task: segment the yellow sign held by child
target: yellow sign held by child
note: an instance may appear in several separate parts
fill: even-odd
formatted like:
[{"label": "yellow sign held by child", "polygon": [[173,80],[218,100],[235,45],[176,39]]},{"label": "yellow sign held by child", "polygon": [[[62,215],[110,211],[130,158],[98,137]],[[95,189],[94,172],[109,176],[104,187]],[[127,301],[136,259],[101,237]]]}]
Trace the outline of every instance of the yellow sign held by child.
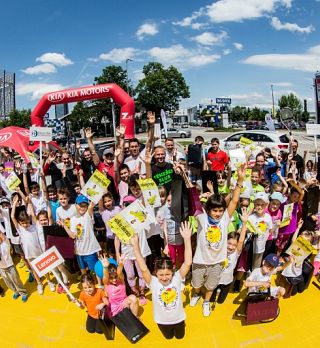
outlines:
[{"label": "yellow sign held by child", "polygon": [[240,145],[246,147],[249,145],[250,145],[254,142],[253,141],[245,137],[241,136],[240,139]]},{"label": "yellow sign held by child", "polygon": [[97,169],[96,169],[81,191],[81,193],[94,203],[97,204],[103,195],[106,189],[109,185],[110,184],[110,180],[103,174]]},{"label": "yellow sign held by child", "polygon": [[160,207],[161,205],[161,201],[158,188],[156,184],[153,179],[149,178],[145,179],[138,179],[137,181],[141,189],[144,201],[145,206],[148,208],[153,208]]},{"label": "yellow sign held by child", "polygon": [[290,246],[287,250],[286,253],[294,257],[294,261],[297,265],[301,265],[306,258],[312,253],[314,249],[310,242],[300,235]]},{"label": "yellow sign held by child", "polygon": [[15,189],[20,185],[21,181],[14,171],[9,174],[5,181],[6,185],[11,193],[15,192]]}]

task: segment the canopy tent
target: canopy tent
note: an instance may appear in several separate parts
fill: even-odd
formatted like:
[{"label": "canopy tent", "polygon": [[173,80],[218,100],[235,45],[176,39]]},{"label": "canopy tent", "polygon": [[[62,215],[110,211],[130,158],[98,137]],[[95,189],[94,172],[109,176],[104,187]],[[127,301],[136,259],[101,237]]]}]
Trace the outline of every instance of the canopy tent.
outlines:
[{"label": "canopy tent", "polygon": [[[33,152],[39,148],[39,142],[35,142],[31,145],[29,145],[29,139],[30,133],[29,129],[14,126],[10,126],[0,130],[0,147],[8,147],[14,149],[23,158],[28,162],[30,162],[27,152]],[[53,141],[49,143],[49,149],[53,149],[61,151],[60,147]]]}]

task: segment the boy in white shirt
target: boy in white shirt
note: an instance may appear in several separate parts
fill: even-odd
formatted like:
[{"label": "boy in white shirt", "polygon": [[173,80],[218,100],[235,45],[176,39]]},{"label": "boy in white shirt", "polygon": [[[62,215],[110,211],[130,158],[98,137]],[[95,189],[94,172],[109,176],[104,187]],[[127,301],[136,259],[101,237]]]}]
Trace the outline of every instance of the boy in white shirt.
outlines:
[{"label": "boy in white shirt", "polygon": [[93,215],[94,203],[89,201],[85,196],[79,195],[76,199],[76,203],[77,215],[72,217],[70,223],[70,230],[65,224],[65,229],[71,238],[75,239],[75,252],[81,273],[84,274],[88,271],[86,270],[94,271],[94,267],[99,258],[97,254],[101,249],[101,248],[94,234],[94,220]]},{"label": "boy in white shirt", "polygon": [[252,268],[253,270],[260,267],[265,249],[266,243],[269,236],[270,232],[273,228],[272,218],[269,214],[265,212],[269,202],[268,195],[264,192],[257,192],[254,197],[254,212],[249,216],[248,221],[248,227],[249,231],[254,233],[255,237],[253,243],[253,257]]},{"label": "boy in white shirt", "polygon": [[20,295],[23,303],[27,301],[27,291],[23,284],[21,280],[14,264],[12,260],[10,247],[10,243],[4,234],[5,233],[0,232],[0,274],[8,288],[9,288],[14,292],[13,299],[17,299]]}]

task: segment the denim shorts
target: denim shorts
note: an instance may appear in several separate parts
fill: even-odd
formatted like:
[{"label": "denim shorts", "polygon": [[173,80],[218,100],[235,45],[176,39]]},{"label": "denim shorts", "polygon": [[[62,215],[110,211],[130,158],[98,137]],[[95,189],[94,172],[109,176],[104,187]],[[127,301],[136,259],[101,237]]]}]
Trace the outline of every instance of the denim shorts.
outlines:
[{"label": "denim shorts", "polygon": [[98,260],[97,252],[89,255],[76,255],[78,264],[80,269],[84,270],[88,268],[90,271],[94,271],[94,269],[95,265]]}]

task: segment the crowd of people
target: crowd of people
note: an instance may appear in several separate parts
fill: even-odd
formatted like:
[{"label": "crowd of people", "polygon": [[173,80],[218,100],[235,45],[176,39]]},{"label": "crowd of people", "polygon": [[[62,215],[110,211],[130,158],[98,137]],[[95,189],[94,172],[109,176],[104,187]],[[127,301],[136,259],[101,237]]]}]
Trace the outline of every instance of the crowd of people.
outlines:
[{"label": "crowd of people", "polygon": [[[247,153],[247,161],[232,169],[228,154],[219,148],[219,138],[213,138],[209,146],[205,147],[203,137],[199,136],[186,148],[179,150],[172,138],[166,138],[163,145],[155,145],[159,140],[154,135],[155,113],[148,112],[148,137],[144,146],[138,139],[125,139],[125,127],[119,126],[116,131],[116,144],[97,154],[93,141],[94,134],[90,128],[84,129],[88,145],[82,154],[80,144],[76,144],[75,155],[63,150],[45,153],[43,165],[36,167],[22,159],[9,149],[1,148],[0,179],[0,254],[1,296],[10,294],[3,285],[12,290],[13,299],[27,302],[29,294],[16,269],[24,267],[30,272],[28,281],[37,283],[37,292],[42,296],[45,285],[53,292],[63,293],[74,282],[80,282],[82,290],[79,299],[82,306],[87,308],[86,330],[91,333],[102,333],[99,316],[102,309],[106,309],[109,316],[115,316],[127,307],[135,316],[139,317],[139,307],[147,303],[146,293],[151,292],[154,319],[165,338],[184,338],[186,316],[183,306],[182,290],[188,285],[193,289],[189,305],[194,308],[201,299],[203,317],[209,317],[216,304],[222,304],[230,292],[239,293],[244,286],[250,292],[267,292],[274,297],[292,296],[305,291],[309,274],[305,274],[305,261],[313,264],[313,274],[318,275],[320,265],[319,162],[308,160],[298,154],[298,141],[291,140],[288,152],[265,148],[254,157]],[[137,200],[145,205],[139,180],[152,177],[158,188],[162,206],[147,211],[155,220],[146,228],[141,229],[127,242],[122,241],[108,225],[108,221]],[[31,262],[45,251],[48,245],[44,231],[49,226],[61,226],[71,244],[75,256],[68,258],[56,269],[65,285],[57,284],[51,273],[42,278],[32,269]],[[97,205],[80,192],[96,169],[109,178],[110,184]],[[305,256],[304,263],[286,250],[301,237],[315,250]],[[13,170],[22,182],[13,193],[6,185],[6,162],[14,162]],[[287,221],[283,220],[284,208],[290,206],[291,210]],[[102,264],[103,274],[97,274],[97,262]],[[277,276],[277,282],[271,281],[271,276]]]}]

